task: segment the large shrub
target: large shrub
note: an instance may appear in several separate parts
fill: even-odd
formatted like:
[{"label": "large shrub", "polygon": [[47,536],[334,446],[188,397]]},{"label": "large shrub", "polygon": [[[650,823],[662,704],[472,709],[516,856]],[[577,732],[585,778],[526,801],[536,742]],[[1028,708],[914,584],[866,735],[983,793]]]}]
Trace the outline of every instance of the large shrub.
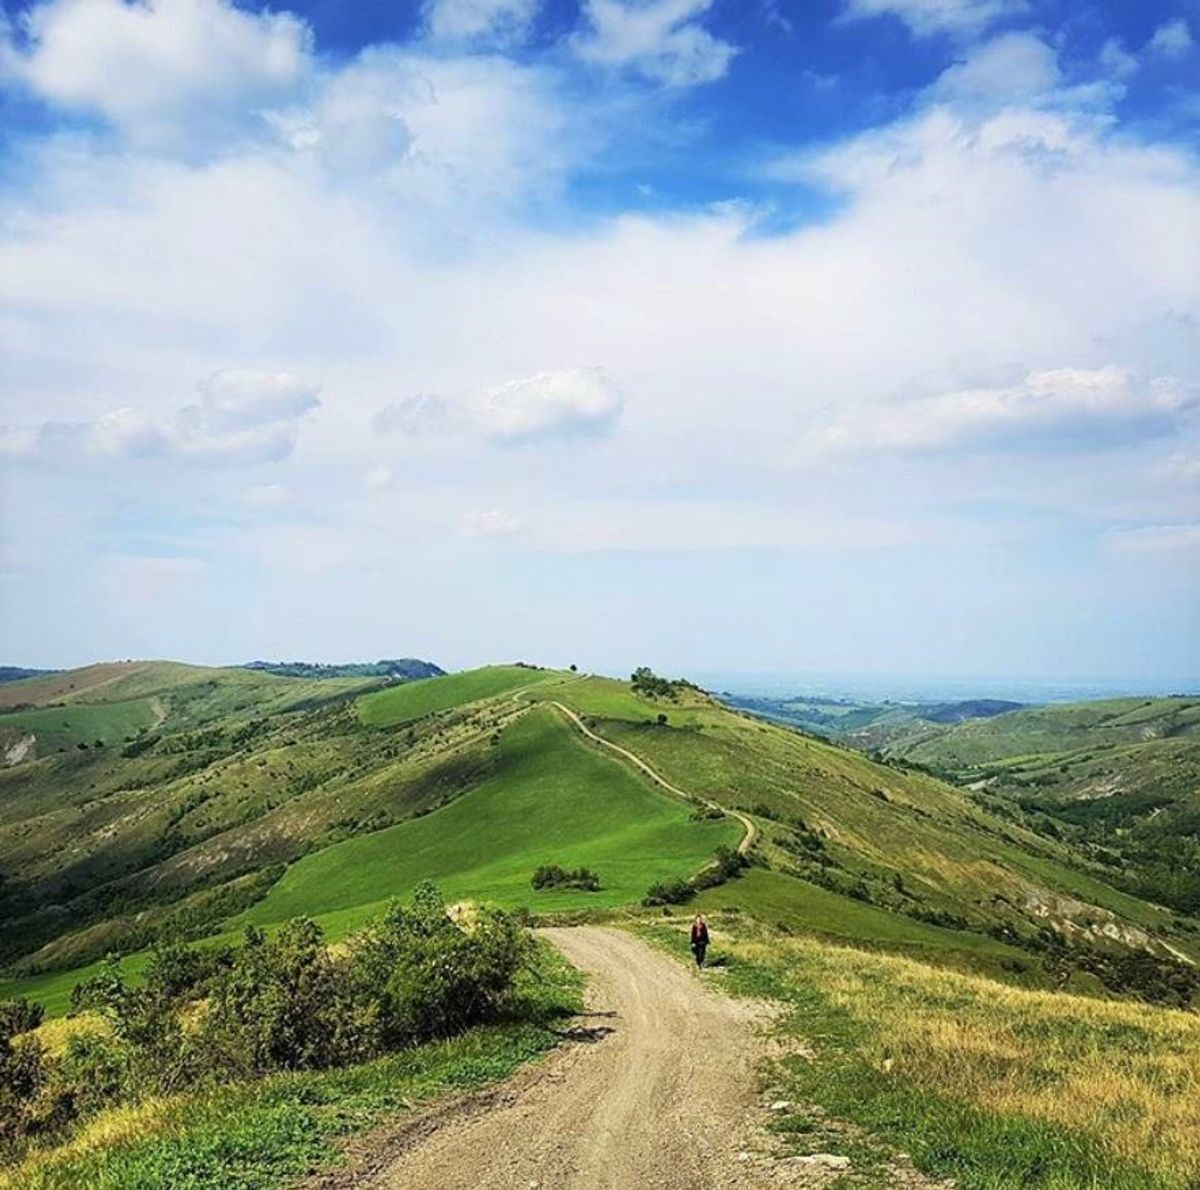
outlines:
[{"label": "large shrub", "polygon": [[200,1034],[207,1064],[239,1077],[249,1077],[273,1071],[324,1067],[366,1056],[370,1049],[368,1037],[356,1018],[351,988],[342,965],[329,953],[321,928],[309,918],[299,918],[287,923],[275,938],[268,940],[260,929],[248,927],[243,944],[228,967],[211,978],[208,1009]]},{"label": "large shrub", "polygon": [[383,1045],[393,1047],[448,1036],[498,1015],[510,995],[515,977],[530,955],[529,937],[509,913],[483,910],[468,929],[451,920],[438,889],[427,883],[415,890],[411,905],[392,904],[382,921],[356,939],[351,958],[352,978],[358,989],[383,989],[360,997]]}]

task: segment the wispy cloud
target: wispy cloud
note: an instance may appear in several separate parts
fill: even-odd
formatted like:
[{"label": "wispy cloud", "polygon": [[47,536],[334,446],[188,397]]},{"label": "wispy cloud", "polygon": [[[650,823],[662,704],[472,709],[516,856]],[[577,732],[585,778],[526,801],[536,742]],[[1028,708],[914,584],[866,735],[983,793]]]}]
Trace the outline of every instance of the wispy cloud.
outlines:
[{"label": "wispy cloud", "polygon": [[1181,17],[1165,23],[1156,28],[1147,45],[1148,52],[1169,59],[1178,59],[1187,55],[1195,45],[1187,20]]},{"label": "wispy cloud", "polygon": [[1141,554],[1176,554],[1200,551],[1200,524],[1177,524],[1173,525],[1154,525],[1114,531],[1109,535],[1109,541],[1118,551]]},{"label": "wispy cloud", "polygon": [[1017,385],[962,390],[883,406],[868,407],[819,431],[814,443],[818,450],[835,453],[928,452],[955,450],[1080,449],[1159,436],[1175,428],[1184,414],[1200,406],[1200,394],[1172,376],[1143,381],[1117,366],[1095,370],[1061,369],[1031,374]]},{"label": "wispy cloud", "polygon": [[713,82],[725,74],[738,48],[710,34],[700,21],[712,6],[713,0],[584,0],[583,12],[586,28],[571,41],[574,51],[584,61],[607,67],[631,69],[657,82],[676,88]]},{"label": "wispy cloud", "polygon": [[899,18],[918,36],[928,36],[939,33],[963,35],[977,34],[1001,18],[1025,13],[1029,7],[1026,0],[848,0],[846,11],[848,17],[860,19],[889,15]]}]

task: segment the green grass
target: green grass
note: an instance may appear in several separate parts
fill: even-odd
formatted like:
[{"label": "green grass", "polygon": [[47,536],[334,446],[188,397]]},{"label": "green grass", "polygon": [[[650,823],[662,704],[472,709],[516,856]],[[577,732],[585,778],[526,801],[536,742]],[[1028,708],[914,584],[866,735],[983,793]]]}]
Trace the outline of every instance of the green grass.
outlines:
[{"label": "green grass", "polygon": [[[368,905],[388,896],[407,894],[420,880],[435,879],[450,900],[469,899],[550,911],[626,904],[638,900],[656,879],[689,875],[705,863],[719,844],[736,844],[741,829],[731,821],[691,822],[687,806],[657,790],[628,767],[586,742],[555,713],[535,708],[503,734],[498,772],[473,790],[433,814],[333,846],[293,864],[264,900],[245,914],[245,920],[266,924],[304,913],[316,915]],[[572,889],[534,892],[529,883],[535,867],[548,863],[589,867],[599,874],[603,888],[594,894]]]},{"label": "green grass", "polygon": [[33,1158],[0,1180],[0,1186],[34,1190],[159,1190],[163,1187],[215,1190],[259,1190],[291,1184],[301,1175],[342,1165],[342,1145],[352,1136],[403,1117],[419,1104],[443,1095],[470,1091],[505,1077],[524,1063],[538,1058],[559,1043],[553,1027],[557,1020],[581,1008],[581,977],[551,948],[542,944],[533,968],[520,978],[517,999],[504,1023],[474,1030],[446,1042],[424,1046],[355,1066],[329,1071],[278,1075],[258,1083],[106,1113],[85,1128],[76,1143]]},{"label": "green grass", "polygon": [[[743,920],[725,918],[714,925],[713,955],[724,971],[723,988],[781,1004],[777,1030],[793,1055],[774,1064],[769,1094],[794,1103],[791,1113],[776,1120],[776,1130],[792,1139],[796,1152],[846,1152],[861,1170],[901,1149],[927,1174],[953,1178],[963,1190],[1100,1190],[1181,1190],[1200,1184],[1200,1100],[1195,1093],[1200,1072],[1200,1018],[1188,1012],[1005,986],[983,978],[808,938],[781,937]],[[661,928],[644,932],[683,958],[687,950],[685,933]]]},{"label": "green grass", "polygon": [[891,950],[931,961],[946,961],[975,970],[994,971],[1003,958],[1033,968],[1033,963],[1026,953],[982,935],[935,926],[847,898],[817,886],[773,871],[751,868],[739,878],[701,893],[692,904],[698,909],[707,912],[735,909],[768,924],[784,927],[790,931]]},{"label": "green grass", "polygon": [[582,716],[599,719],[621,720],[638,723],[655,720],[659,713],[665,713],[673,726],[696,723],[709,707],[704,699],[684,691],[677,700],[648,698],[635,693],[627,682],[598,677],[588,677],[584,679],[571,678],[530,691],[528,697],[531,701],[556,700],[570,707]]},{"label": "green grass", "polygon": [[0,714],[0,732],[22,735],[33,732],[37,737],[37,754],[42,755],[61,747],[72,747],[81,742],[90,746],[100,740],[106,747],[119,744],[142,729],[151,727],[157,720],[156,710],[150,699],[135,699],[111,703],[84,704],[13,711]]},{"label": "green grass", "polygon": [[363,696],[357,703],[362,722],[372,726],[393,726],[454,707],[515,691],[521,688],[560,677],[556,671],[541,671],[519,666],[493,666],[407,683]]}]

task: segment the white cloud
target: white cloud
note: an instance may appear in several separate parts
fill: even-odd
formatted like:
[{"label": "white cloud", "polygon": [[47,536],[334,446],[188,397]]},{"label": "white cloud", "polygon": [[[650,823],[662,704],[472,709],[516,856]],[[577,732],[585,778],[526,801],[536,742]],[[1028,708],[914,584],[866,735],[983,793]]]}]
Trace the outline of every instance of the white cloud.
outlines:
[{"label": "white cloud", "polygon": [[586,0],[582,11],[586,28],[572,39],[573,50],[582,60],[604,66],[631,69],[666,86],[681,87],[710,83],[724,76],[738,48],[711,35],[698,21],[711,8],[713,0]]},{"label": "white cloud", "polygon": [[511,514],[495,509],[470,511],[462,516],[461,525],[463,533],[471,536],[492,537],[501,537],[512,536],[521,530],[521,522],[519,518]]},{"label": "white cloud", "polygon": [[1123,552],[1142,554],[1175,554],[1200,550],[1200,524],[1180,524],[1144,526],[1132,529],[1113,531],[1108,538],[1113,547]]},{"label": "white cloud", "polygon": [[1029,9],[1026,0],[848,0],[846,14],[849,18],[866,18],[892,14],[900,19],[918,36],[927,36],[938,33],[970,35],[979,33],[999,19],[1024,13]]},{"label": "white cloud", "polygon": [[1129,52],[1118,38],[1108,38],[1102,46],[1098,59],[1099,66],[1114,79],[1123,80],[1131,77],[1139,71],[1141,65],[1136,55]]},{"label": "white cloud", "polygon": [[144,414],[134,408],[122,407],[102,415],[85,428],[84,439],[87,449],[93,454],[132,457],[148,456],[165,453],[168,448],[168,437]]},{"label": "white cloud", "polygon": [[598,137],[605,106],[597,102],[589,112],[569,111],[557,74],[541,65],[521,65],[499,55],[439,54],[387,46],[369,47],[341,69],[325,73],[303,102],[271,114],[271,123],[302,169],[318,163],[332,187],[345,191],[379,189],[389,202],[403,201],[401,212],[409,222],[424,211],[442,236],[459,221],[445,218],[448,202],[460,213],[472,202],[494,214],[496,205],[535,195],[543,198],[558,191],[568,166]]},{"label": "white cloud", "polygon": [[369,470],[364,477],[363,482],[367,489],[376,491],[385,489],[391,486],[394,477],[392,469],[385,465],[379,465]]},{"label": "white cloud", "polygon": [[1147,44],[1148,51],[1169,59],[1177,59],[1183,57],[1192,49],[1194,42],[1187,21],[1182,17],[1165,23],[1157,28]]},{"label": "white cloud", "polygon": [[622,410],[621,396],[599,368],[578,367],[547,372],[450,397],[423,395],[391,403],[377,414],[374,425],[384,433],[398,431],[408,434],[465,434],[501,444],[520,444],[542,440],[596,435],[610,429]]},{"label": "white cloud", "polygon": [[134,459],[167,456],[214,464],[277,462],[293,453],[302,417],[320,405],[316,388],[293,378],[290,374],[244,370],[215,372],[198,385],[202,401],[178,410],[173,417],[161,424],[141,409],[124,405],[88,421],[69,422],[47,421],[38,426],[10,428],[6,434],[28,454],[70,454],[81,450],[92,456]]},{"label": "white cloud", "polygon": [[527,31],[537,12],[539,0],[428,0],[426,8],[427,22],[431,36],[437,39],[452,41],[491,35],[520,35]]},{"label": "white cloud", "polygon": [[202,403],[181,410],[181,418],[204,435],[218,435],[284,421],[294,421],[320,405],[316,387],[298,380],[289,373],[246,370],[221,370],[214,373],[197,385]]},{"label": "white cloud", "polygon": [[285,101],[299,89],[311,69],[311,38],[307,25],[290,13],[247,13],[222,0],[44,0],[23,18],[28,48],[7,50],[4,61],[6,72],[22,80],[44,98],[62,106],[96,114],[120,130],[132,143],[156,149],[207,146],[236,135],[261,109]]},{"label": "white cloud", "polygon": [[932,92],[936,97],[958,101],[981,101],[1009,105],[1038,100],[1053,92],[1061,81],[1056,52],[1038,36],[1023,31],[999,35],[985,42],[972,46],[966,54],[942,73]]},{"label": "white cloud", "polygon": [[1097,370],[1061,369],[1032,374],[1018,385],[958,391],[864,410],[838,421],[817,436],[817,449],[834,452],[910,452],[1036,448],[1078,449],[1162,435],[1178,425],[1182,415],[1200,405],[1200,394],[1170,376],[1143,382],[1120,367],[1109,367]]}]

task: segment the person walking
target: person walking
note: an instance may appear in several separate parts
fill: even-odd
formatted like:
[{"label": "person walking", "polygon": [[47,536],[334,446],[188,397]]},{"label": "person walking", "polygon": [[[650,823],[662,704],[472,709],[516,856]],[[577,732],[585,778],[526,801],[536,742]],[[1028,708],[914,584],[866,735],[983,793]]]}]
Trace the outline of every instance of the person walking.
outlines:
[{"label": "person walking", "polygon": [[691,928],[691,948],[695,956],[697,967],[704,968],[705,956],[709,941],[709,932],[703,915],[697,914]]}]

